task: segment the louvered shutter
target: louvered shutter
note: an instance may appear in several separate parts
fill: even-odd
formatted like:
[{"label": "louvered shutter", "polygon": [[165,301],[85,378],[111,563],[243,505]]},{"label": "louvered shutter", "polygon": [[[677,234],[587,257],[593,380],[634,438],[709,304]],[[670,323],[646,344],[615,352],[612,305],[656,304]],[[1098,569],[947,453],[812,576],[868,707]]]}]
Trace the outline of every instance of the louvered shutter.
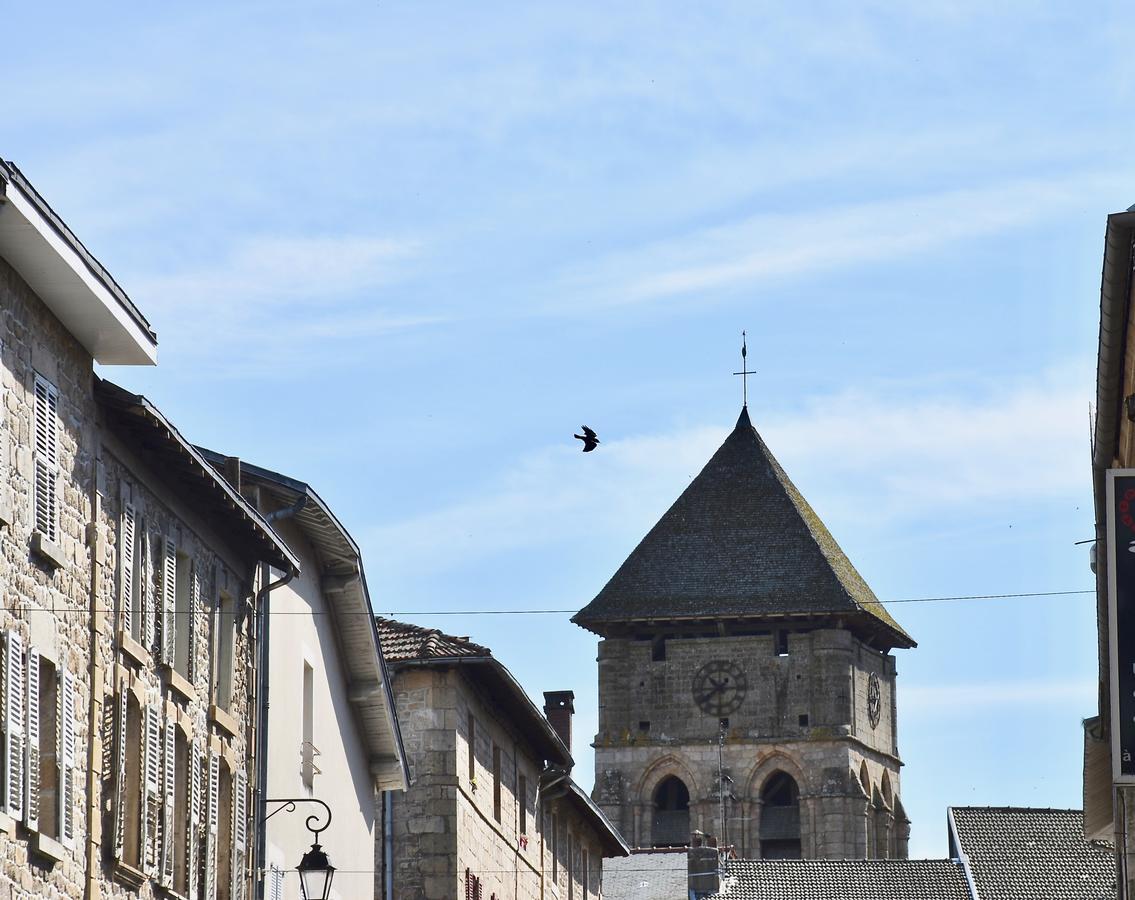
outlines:
[{"label": "louvered shutter", "polygon": [[177,554],[176,543],[172,537],[166,537],[164,544],[163,566],[161,590],[161,660],[172,667],[175,663],[176,645],[175,605],[176,601],[176,572]]},{"label": "louvered shutter", "polygon": [[173,884],[175,851],[174,830],[176,747],[175,724],[172,719],[167,718],[164,731],[162,770],[162,820],[160,850],[160,885],[171,889]]},{"label": "louvered shutter", "polygon": [[233,789],[233,812],[234,816],[233,829],[234,844],[232,862],[232,873],[233,883],[231,895],[232,900],[245,900],[245,865],[247,838],[247,780],[245,771],[241,769],[235,773]]},{"label": "louvered shutter", "polygon": [[25,701],[23,642],[19,634],[9,631],[6,636],[4,649],[5,729],[3,750],[5,783],[4,787],[6,812],[14,819],[22,820],[24,812],[25,756],[24,743]]},{"label": "louvered shutter", "polygon": [[55,387],[37,374],[35,380],[34,416],[35,420],[34,482],[36,529],[52,541],[57,541],[57,486],[56,481],[58,469],[58,393]]},{"label": "louvered shutter", "polygon": [[158,871],[159,823],[160,816],[161,760],[162,747],[160,714],[156,705],[151,704],[146,707],[143,734],[144,777],[143,782],[143,869],[150,876],[156,875]]},{"label": "louvered shutter", "polygon": [[120,550],[119,554],[120,568],[120,591],[121,627],[127,635],[132,635],[133,617],[135,613],[133,608],[134,582],[136,514],[133,504],[124,501],[120,532]]},{"label": "louvered shutter", "polygon": [[202,580],[201,575],[201,566],[195,561],[193,568],[191,585],[190,612],[189,620],[185,629],[185,633],[187,642],[188,678],[191,683],[195,683],[198,674],[197,657],[197,633],[203,622]]},{"label": "louvered shutter", "polygon": [[38,823],[40,807],[41,762],[40,753],[40,660],[38,651],[29,647],[26,656],[26,675],[25,682],[27,687],[26,706],[25,753],[25,824],[29,829],[38,830]]},{"label": "louvered shutter", "polygon": [[117,695],[114,744],[115,748],[115,766],[113,771],[114,789],[114,803],[113,807],[114,817],[114,840],[113,851],[115,859],[124,860],[127,799],[126,795],[127,775],[126,771],[127,741],[128,697],[125,687],[121,686]]},{"label": "louvered shutter", "polygon": [[273,862],[270,866],[270,877],[269,900],[283,900],[284,880],[284,872],[283,868]]},{"label": "louvered shutter", "polygon": [[157,602],[154,593],[153,548],[151,536],[147,531],[143,536],[142,546],[143,558],[143,582],[140,593],[140,601],[142,620],[142,642],[146,650],[151,653],[155,652],[156,611],[155,607]]},{"label": "louvered shutter", "polygon": [[73,846],[75,838],[75,788],[77,759],[76,734],[76,679],[70,672],[64,671],[59,680],[60,703],[59,744],[58,756],[59,776],[58,798],[59,806],[59,832],[62,842],[68,846]]},{"label": "louvered shutter", "polygon": [[188,826],[186,830],[187,847],[185,855],[187,871],[186,870],[187,894],[190,900],[197,900],[198,870],[202,792],[202,764],[197,743],[193,742],[189,749],[189,792]]},{"label": "louvered shutter", "polygon": [[205,802],[206,809],[205,824],[204,900],[216,900],[217,894],[216,872],[217,868],[217,846],[219,807],[219,757],[210,750],[208,761],[208,777]]}]

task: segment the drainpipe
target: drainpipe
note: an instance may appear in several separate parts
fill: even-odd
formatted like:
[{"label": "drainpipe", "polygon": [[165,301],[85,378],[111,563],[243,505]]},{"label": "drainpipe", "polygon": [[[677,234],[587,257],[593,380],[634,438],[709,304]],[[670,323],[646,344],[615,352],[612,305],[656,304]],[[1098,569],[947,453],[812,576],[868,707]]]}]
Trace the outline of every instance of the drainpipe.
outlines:
[{"label": "drainpipe", "polygon": [[[99,525],[102,511],[101,501],[104,473],[101,455],[96,452],[91,500],[91,514],[86,536],[90,557],[90,625],[91,635],[89,653],[88,686],[89,698],[86,778],[85,843],[85,900],[98,900],[101,896],[100,882],[101,864],[100,856],[101,830],[100,806],[102,769],[101,743],[96,743],[96,737],[102,734],[103,670],[100,653],[102,637],[106,627],[106,614],[101,608],[101,592],[103,556],[105,545]],[[62,669],[66,664],[66,655],[60,654],[59,662]]]},{"label": "drainpipe", "polygon": [[393,900],[393,876],[392,872],[393,862],[393,792],[381,792],[384,811],[384,895],[385,900]]},{"label": "drainpipe", "polygon": [[[264,864],[266,849],[267,788],[268,766],[268,716],[269,710],[270,592],[289,583],[299,573],[290,569],[274,582],[270,581],[271,566],[262,563],[260,581],[263,586],[257,594],[256,603],[257,624],[256,709],[255,723],[256,789],[254,820],[256,825],[253,870],[256,876],[254,893],[256,900],[264,900]],[[302,495],[295,505],[265,515],[265,521],[272,522],[295,516],[306,504],[308,496]]]}]

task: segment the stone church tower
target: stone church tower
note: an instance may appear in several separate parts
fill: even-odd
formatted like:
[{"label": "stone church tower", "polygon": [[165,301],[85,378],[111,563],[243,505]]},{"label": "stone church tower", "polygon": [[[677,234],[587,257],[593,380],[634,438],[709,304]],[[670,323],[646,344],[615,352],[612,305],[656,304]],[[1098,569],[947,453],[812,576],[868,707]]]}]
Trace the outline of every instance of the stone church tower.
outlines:
[{"label": "stone church tower", "polygon": [[596,737],[596,801],[633,847],[685,846],[692,828],[714,835],[744,858],[820,858],[906,857],[910,825],[900,799],[893,648],[914,648],[915,642],[887,612],[772,455],[743,409],[735,428],[694,481],[640,543],[598,595],[572,621],[599,635],[599,732]]}]

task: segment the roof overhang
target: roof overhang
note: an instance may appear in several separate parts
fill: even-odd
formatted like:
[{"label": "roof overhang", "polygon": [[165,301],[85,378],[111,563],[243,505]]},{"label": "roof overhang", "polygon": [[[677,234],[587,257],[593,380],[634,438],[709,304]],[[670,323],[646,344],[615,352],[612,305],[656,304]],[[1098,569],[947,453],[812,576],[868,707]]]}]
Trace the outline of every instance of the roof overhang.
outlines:
[{"label": "roof overhang", "polygon": [[108,381],[95,377],[95,394],[108,428],[122,441],[158,472],[163,480],[171,484],[188,506],[197,510],[216,531],[232,540],[234,548],[249,561],[266,563],[297,575],[300,570],[299,560],[257,511],[231,486],[145,397],[131,393]]},{"label": "roof overhang", "polygon": [[100,364],[153,365],[157,363],[157,337],[149,324],[119,286],[48,205],[14,164],[0,160],[0,256],[10,264],[52,312]]},{"label": "roof overhang", "polygon": [[582,788],[569,776],[564,784],[564,795],[582,817],[590,823],[600,837],[603,848],[602,854],[604,858],[629,856],[632,850],[602,810]]},{"label": "roof overhang", "polygon": [[390,664],[393,669],[417,667],[422,668],[462,667],[484,689],[500,710],[506,711],[524,736],[549,764],[570,769],[574,764],[572,756],[560,737],[507,668],[492,656],[460,656],[456,657],[435,657],[401,660]]},{"label": "roof overhang", "polygon": [[[274,506],[296,510],[290,515],[319,556],[323,593],[330,615],[348,688],[348,698],[367,747],[371,775],[378,790],[405,790],[409,784],[409,772],[394,699],[377,631],[358,545],[320,496],[306,483],[240,460],[241,479],[258,487]],[[202,456],[217,470],[223,470],[228,458],[212,450],[197,447]]]}]

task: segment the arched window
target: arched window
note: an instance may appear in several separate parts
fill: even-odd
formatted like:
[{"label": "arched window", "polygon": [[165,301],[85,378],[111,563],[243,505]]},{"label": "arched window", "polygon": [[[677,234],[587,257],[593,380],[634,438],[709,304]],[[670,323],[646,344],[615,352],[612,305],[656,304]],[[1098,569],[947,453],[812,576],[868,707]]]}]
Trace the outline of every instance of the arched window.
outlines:
[{"label": "arched window", "polygon": [[654,813],[652,833],[652,842],[654,847],[683,847],[688,845],[690,833],[689,810],[689,791],[681,780],[673,776],[667,776],[655,789],[653,799]]},{"label": "arched window", "polygon": [[777,771],[767,779],[761,791],[760,828],[760,856],[765,859],[801,859],[799,791],[796,781],[784,771]]}]

